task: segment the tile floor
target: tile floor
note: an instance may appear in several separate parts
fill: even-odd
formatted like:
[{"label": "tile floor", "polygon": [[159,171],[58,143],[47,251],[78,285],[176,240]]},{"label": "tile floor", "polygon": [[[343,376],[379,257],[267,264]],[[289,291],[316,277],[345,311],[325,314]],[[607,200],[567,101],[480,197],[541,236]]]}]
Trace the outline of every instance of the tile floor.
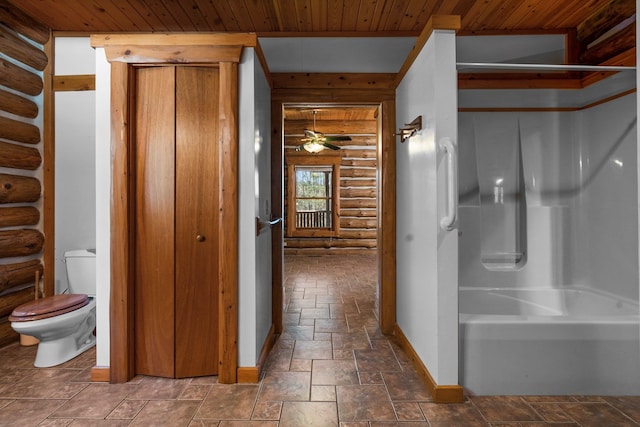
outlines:
[{"label": "tile floor", "polygon": [[437,405],[432,402],[424,386],[405,356],[393,340],[380,334],[375,316],[376,301],[375,292],[376,271],[374,256],[359,255],[344,257],[314,257],[288,256],[285,261],[286,284],[285,329],[267,363],[264,377],[259,384],[221,385],[212,377],[174,380],[140,376],[126,384],[114,385],[90,382],[90,368],[95,364],[95,351],[90,351],[58,367],[46,369],[32,368],[36,348],[13,345],[0,350],[0,426],[248,426],[304,427],[309,426],[373,427],[462,426],[508,427],[571,426],[640,426],[640,397],[538,396],[472,396],[463,404]]}]

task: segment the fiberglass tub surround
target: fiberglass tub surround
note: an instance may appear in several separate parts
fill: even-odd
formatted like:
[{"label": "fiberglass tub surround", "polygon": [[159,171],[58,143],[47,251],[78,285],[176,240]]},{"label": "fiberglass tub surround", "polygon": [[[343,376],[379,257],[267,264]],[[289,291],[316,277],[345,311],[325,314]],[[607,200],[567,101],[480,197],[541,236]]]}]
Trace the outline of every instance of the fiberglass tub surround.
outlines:
[{"label": "fiberglass tub surround", "polygon": [[461,314],[460,334],[463,339],[460,363],[463,383],[468,390],[480,394],[568,394],[601,395],[637,394],[639,385],[638,364],[639,357],[638,338],[638,305],[635,301],[587,288],[528,288],[524,289],[467,287],[460,290]]},{"label": "fiberglass tub surround", "polygon": [[[638,249],[636,119],[636,95],[631,94],[593,107],[574,111],[512,112],[473,112],[459,114],[459,186],[460,382],[471,394],[640,394],[640,354],[638,317]],[[520,102],[540,97],[539,91],[517,94]]]}]

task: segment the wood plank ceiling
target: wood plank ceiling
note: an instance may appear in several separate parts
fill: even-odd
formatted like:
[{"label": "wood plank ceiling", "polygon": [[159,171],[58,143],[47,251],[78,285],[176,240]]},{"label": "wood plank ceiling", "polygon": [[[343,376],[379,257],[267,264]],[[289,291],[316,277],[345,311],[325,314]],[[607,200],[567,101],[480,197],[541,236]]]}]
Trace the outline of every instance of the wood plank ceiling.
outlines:
[{"label": "wood plank ceiling", "polygon": [[197,32],[203,31],[228,32],[254,32],[264,35],[276,33],[378,33],[382,35],[405,34],[419,34],[432,14],[461,15],[463,32],[486,31],[562,30],[576,27],[600,9],[609,4],[611,0],[316,0],[82,0],[6,0],[54,30],[81,32]]},{"label": "wood plank ceiling", "polygon": [[614,60],[619,65],[626,64],[635,54],[635,0],[286,0],[0,0],[0,10],[3,3],[10,3],[55,31],[88,33],[111,32],[252,32],[261,37],[292,36],[418,36],[432,15],[460,15],[462,28],[457,35],[484,34],[509,34],[563,33],[569,36],[569,63],[600,64],[626,51],[626,58]]},{"label": "wood plank ceiling", "polygon": [[[631,0],[0,0],[0,11],[10,3],[58,33],[143,32],[255,32],[261,37],[324,36],[342,37],[361,36],[418,36],[432,15],[460,15],[462,28],[457,35],[490,34],[525,34],[558,33],[567,35],[566,62],[573,64],[606,65],[635,65],[636,50],[635,1]],[[499,87],[583,87],[598,80],[585,81],[589,76],[571,79],[569,73],[516,75],[513,84],[504,72],[493,77],[487,74],[461,73],[459,88],[494,87],[499,80]],[[291,77],[287,76],[287,84],[291,84]]]}]

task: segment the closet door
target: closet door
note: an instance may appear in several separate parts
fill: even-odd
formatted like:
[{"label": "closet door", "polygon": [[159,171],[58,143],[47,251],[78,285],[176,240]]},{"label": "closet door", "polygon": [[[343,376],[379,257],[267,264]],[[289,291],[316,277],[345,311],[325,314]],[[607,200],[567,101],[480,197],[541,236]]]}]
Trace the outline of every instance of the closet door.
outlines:
[{"label": "closet door", "polygon": [[176,377],[200,376],[217,374],[218,348],[217,262],[218,256],[217,216],[218,196],[218,164],[216,143],[218,136],[218,88],[219,76],[217,68],[201,67],[178,67],[176,77],[176,202],[175,210],[176,268],[176,324]]},{"label": "closet door", "polygon": [[136,373],[175,378],[218,374],[218,298],[217,273],[218,241],[217,235],[218,177],[218,163],[216,145],[218,130],[218,69],[203,67],[150,67],[137,70],[135,141],[136,175],[136,214],[135,355]]},{"label": "closet door", "polygon": [[135,158],[136,211],[135,215],[135,285],[134,289],[135,309],[135,347],[135,372],[139,374],[169,377],[174,377],[175,271],[175,231],[174,227],[175,191],[175,73],[174,67],[150,67],[138,69],[136,73]]}]

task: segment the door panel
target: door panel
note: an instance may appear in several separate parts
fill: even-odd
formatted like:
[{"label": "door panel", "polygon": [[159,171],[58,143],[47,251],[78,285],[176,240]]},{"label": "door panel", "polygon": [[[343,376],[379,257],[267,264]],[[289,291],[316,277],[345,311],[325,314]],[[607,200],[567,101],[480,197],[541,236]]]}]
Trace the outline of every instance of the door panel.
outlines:
[{"label": "door panel", "polygon": [[167,377],[181,377],[215,375],[218,371],[218,221],[218,196],[219,170],[217,154],[219,87],[219,73],[217,68],[197,67],[149,67],[136,70],[135,163],[136,202],[135,239],[135,373]]},{"label": "door panel", "polygon": [[174,251],[174,208],[175,204],[174,167],[175,148],[174,137],[175,128],[174,69],[168,67],[138,68],[137,73],[136,143],[135,148],[136,170],[136,213],[135,218],[136,236],[135,263],[136,267],[135,282],[135,364],[137,373],[170,377],[174,376]]},{"label": "door panel", "polygon": [[176,227],[176,362],[176,377],[216,375],[218,366],[218,343],[217,264],[218,254],[217,217],[218,195],[217,191],[218,175],[218,164],[216,143],[218,132],[218,69],[202,67],[177,67],[176,72]]}]

